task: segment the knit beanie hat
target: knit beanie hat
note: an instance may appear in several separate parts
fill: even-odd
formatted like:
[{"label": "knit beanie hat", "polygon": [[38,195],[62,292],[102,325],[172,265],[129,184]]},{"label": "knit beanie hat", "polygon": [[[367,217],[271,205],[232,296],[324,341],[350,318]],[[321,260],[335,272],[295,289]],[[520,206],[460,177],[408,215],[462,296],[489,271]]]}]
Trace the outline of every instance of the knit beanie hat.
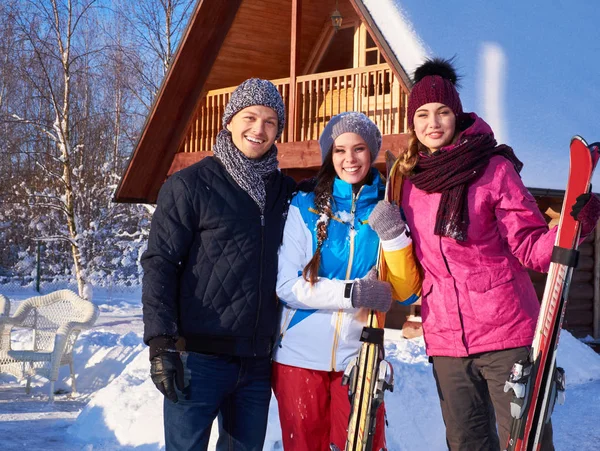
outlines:
[{"label": "knit beanie hat", "polygon": [[326,156],[332,148],[334,142],[337,137],[345,133],[350,132],[360,135],[367,145],[371,156],[371,164],[375,161],[381,147],[382,138],[381,133],[376,124],[371,121],[365,114],[358,112],[344,112],[333,117],[328,123],[323,131],[319,140],[323,162]]},{"label": "knit beanie hat", "polygon": [[439,57],[428,60],[415,70],[413,79],[415,83],[410,93],[408,103],[407,113],[408,127],[414,129],[414,116],[416,111],[423,105],[430,103],[441,103],[449,107],[453,112],[457,118],[463,111],[459,94],[455,86],[458,78],[455,70],[452,65],[452,60],[446,60]]},{"label": "knit beanie hat", "polygon": [[252,78],[244,81],[233,92],[228,103],[225,108],[222,119],[224,129],[235,114],[241,110],[250,106],[259,105],[265,106],[271,108],[277,113],[278,123],[278,130],[276,140],[280,137],[285,125],[285,107],[281,96],[274,84],[267,80]]}]

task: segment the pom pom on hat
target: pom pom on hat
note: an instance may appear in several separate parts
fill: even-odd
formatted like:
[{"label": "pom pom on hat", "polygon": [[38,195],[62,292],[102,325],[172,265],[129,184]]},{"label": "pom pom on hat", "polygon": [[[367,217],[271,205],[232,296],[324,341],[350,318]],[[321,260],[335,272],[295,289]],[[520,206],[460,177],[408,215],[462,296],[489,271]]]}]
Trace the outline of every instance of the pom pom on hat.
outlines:
[{"label": "pom pom on hat", "polygon": [[454,86],[459,86],[457,83],[459,79],[453,66],[452,65],[452,60],[448,60],[440,58],[435,58],[426,61],[415,70],[413,78],[414,83],[417,83],[427,76],[437,75],[450,81]]},{"label": "pom pom on hat", "polygon": [[414,116],[417,110],[423,105],[429,103],[441,103],[449,107],[458,118],[463,112],[462,105],[459,94],[456,88],[458,77],[452,64],[452,60],[448,60],[439,58],[428,60],[415,70],[413,79],[415,83],[409,96],[407,115],[408,124],[410,128],[414,128]]},{"label": "pom pom on hat", "polygon": [[281,96],[274,84],[267,80],[256,78],[252,78],[244,81],[233,92],[228,103],[225,108],[222,119],[223,128],[225,128],[235,114],[245,108],[256,105],[266,106],[272,109],[276,112],[278,120],[278,130],[276,140],[280,137],[285,125],[285,107]]}]

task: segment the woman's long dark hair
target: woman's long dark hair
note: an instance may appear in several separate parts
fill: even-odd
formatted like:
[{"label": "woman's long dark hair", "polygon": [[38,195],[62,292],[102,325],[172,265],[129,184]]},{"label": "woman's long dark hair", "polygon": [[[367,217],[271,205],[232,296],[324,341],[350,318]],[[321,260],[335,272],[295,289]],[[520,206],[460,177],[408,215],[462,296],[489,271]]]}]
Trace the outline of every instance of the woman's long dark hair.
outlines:
[{"label": "woman's long dark hair", "polygon": [[327,237],[329,221],[332,216],[331,200],[332,198],[333,184],[336,174],[332,159],[332,150],[326,156],[324,161],[315,179],[316,183],[314,190],[314,202],[316,210],[320,216],[317,222],[317,229],[316,233],[317,239],[317,246],[312,258],[305,267],[302,274],[304,279],[314,285],[318,280],[318,275],[321,259],[321,249],[323,244]]}]

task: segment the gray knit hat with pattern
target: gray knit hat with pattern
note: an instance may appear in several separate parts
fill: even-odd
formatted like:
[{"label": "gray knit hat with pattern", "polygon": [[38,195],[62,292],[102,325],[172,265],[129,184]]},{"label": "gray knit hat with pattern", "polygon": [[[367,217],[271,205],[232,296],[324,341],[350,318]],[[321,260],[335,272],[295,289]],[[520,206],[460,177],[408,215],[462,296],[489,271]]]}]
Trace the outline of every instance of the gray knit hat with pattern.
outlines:
[{"label": "gray knit hat with pattern", "polygon": [[271,108],[277,113],[278,123],[278,130],[276,140],[280,137],[285,125],[285,107],[281,96],[274,84],[267,80],[256,78],[252,78],[244,81],[233,92],[228,103],[225,108],[222,119],[224,129],[235,114],[241,110],[250,106],[259,105],[265,106]]},{"label": "gray knit hat with pattern", "polygon": [[371,155],[371,164],[375,161],[380,150],[382,141],[381,133],[376,124],[371,121],[365,114],[358,112],[344,112],[333,117],[328,123],[320,137],[319,141],[322,157],[322,163],[326,156],[332,148],[334,142],[337,137],[345,133],[350,132],[360,135],[367,145]]}]

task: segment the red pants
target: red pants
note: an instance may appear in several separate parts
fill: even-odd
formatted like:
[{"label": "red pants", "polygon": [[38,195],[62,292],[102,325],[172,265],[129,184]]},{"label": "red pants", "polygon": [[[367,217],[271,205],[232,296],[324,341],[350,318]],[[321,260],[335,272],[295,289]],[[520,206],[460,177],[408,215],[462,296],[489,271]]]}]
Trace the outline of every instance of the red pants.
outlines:
[{"label": "red pants", "polygon": [[[278,402],[279,414],[282,431],[283,446],[286,451],[329,451],[329,444],[333,443],[343,450],[346,443],[348,423],[351,408],[348,396],[348,387],[340,385],[343,373],[314,370],[274,363],[272,373],[273,390]],[[376,427],[373,450],[385,449],[384,422],[384,405],[377,411]]]}]

